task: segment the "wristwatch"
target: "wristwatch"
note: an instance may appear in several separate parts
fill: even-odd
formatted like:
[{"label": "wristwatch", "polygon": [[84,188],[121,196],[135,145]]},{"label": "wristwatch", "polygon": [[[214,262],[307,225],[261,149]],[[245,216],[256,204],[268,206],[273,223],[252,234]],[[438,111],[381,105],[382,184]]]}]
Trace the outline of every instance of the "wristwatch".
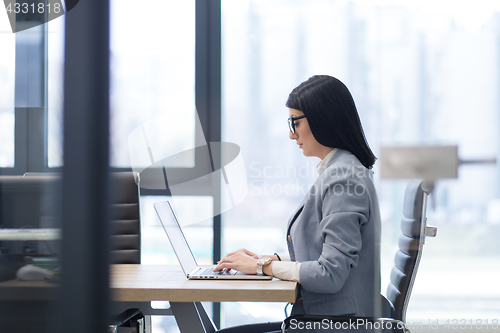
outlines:
[{"label": "wristwatch", "polygon": [[273,260],[271,258],[267,257],[262,257],[257,260],[257,275],[264,275],[263,270],[263,266],[269,265]]}]

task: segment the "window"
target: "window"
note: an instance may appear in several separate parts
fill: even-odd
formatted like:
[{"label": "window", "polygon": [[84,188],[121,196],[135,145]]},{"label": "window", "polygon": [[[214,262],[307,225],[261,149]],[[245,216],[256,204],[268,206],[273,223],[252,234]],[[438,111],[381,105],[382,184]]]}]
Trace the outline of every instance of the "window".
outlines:
[{"label": "window", "polygon": [[0,15],[0,43],[2,46],[2,52],[0,52],[0,142],[3,142],[0,146],[0,167],[14,167],[14,123],[15,73],[15,35],[11,33],[11,27],[7,15]]},{"label": "window", "polygon": [[[245,160],[249,182],[249,197],[240,205],[223,216],[223,253],[243,246],[260,253],[287,252],[284,237],[289,216],[316,177],[315,167],[319,159],[304,158],[288,138],[286,98],[294,87],[314,74],[329,74],[342,80],[349,88],[356,102],[368,141],[377,156],[382,145],[439,144],[458,144],[461,159],[490,158],[496,156],[499,148],[498,115],[499,66],[497,53],[499,45],[498,4],[491,2],[471,3],[449,6],[445,2],[327,1],[321,0],[298,2],[248,0],[244,1],[223,1],[223,140],[238,143]],[[407,317],[410,320],[454,318],[494,318],[500,306],[499,295],[493,281],[500,278],[498,267],[500,256],[495,240],[500,236],[498,185],[498,168],[491,165],[465,165],[460,167],[458,179],[437,182],[428,210],[429,224],[438,226],[438,237],[427,241]],[[376,163],[375,171],[382,216],[382,293],[386,289],[397,243],[406,180],[380,180]],[[252,312],[242,305],[226,304],[225,312],[239,313],[239,318],[226,316],[222,326],[279,319],[265,303]],[[475,279],[486,283],[471,284]]]},{"label": "window", "polygon": [[48,154],[47,159],[48,163],[48,167],[59,167],[63,165],[63,107],[63,100],[64,92],[63,88],[64,76],[64,43],[65,15],[46,23],[48,27],[48,45],[47,49],[48,69],[47,73],[48,89],[48,105],[47,109],[48,121]]},{"label": "window", "polygon": [[[110,108],[111,118],[111,166],[121,168],[131,168],[129,139],[136,139],[131,134],[145,124],[155,125],[148,134],[151,145],[168,156],[194,147],[195,137],[194,74],[194,1],[177,2],[152,1],[148,4],[156,9],[145,15],[136,15],[135,3],[128,1],[111,1],[111,60]],[[49,130],[49,167],[62,166],[62,97],[64,46],[64,17],[49,22],[49,45],[48,49],[49,69],[49,110],[48,114]],[[166,166],[171,167],[192,167],[194,163],[194,150],[191,154]],[[166,137],[178,139],[163,140]]]},{"label": "window", "polygon": [[[132,1],[111,1],[111,90],[110,94],[111,112],[111,165],[115,167],[130,167],[129,150],[129,135],[142,124],[154,122],[155,129],[147,134],[151,145],[162,144],[158,148],[167,154],[179,152],[194,147],[195,137],[194,79],[195,59],[195,20],[194,1],[164,1],[157,0],[147,2],[151,10],[138,15],[136,3]],[[194,151],[189,158],[169,166],[174,167],[192,167],[194,163]],[[164,137],[172,138],[165,143]]]}]

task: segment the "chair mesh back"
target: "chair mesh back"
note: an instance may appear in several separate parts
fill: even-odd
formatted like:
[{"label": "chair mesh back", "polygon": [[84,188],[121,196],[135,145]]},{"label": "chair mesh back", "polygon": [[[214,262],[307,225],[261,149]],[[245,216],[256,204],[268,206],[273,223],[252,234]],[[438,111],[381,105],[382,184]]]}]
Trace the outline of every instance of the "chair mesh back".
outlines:
[{"label": "chair mesh back", "polygon": [[140,238],[139,190],[132,172],[125,172],[121,173],[113,173],[110,175],[111,191],[111,236],[111,263],[116,264],[139,264],[141,255],[140,252],[141,245]]},{"label": "chair mesh back", "polygon": [[398,242],[399,249],[395,256],[394,262],[395,264],[391,271],[390,282],[387,289],[387,297],[394,307],[395,312],[393,318],[405,321],[407,303],[406,300],[411,292],[413,282],[413,278],[416,273],[418,266],[419,256],[421,252],[420,243],[421,234],[422,226],[422,217],[424,201],[424,192],[421,181],[412,181],[407,186],[405,193],[403,211],[403,217],[401,221],[401,233]]}]

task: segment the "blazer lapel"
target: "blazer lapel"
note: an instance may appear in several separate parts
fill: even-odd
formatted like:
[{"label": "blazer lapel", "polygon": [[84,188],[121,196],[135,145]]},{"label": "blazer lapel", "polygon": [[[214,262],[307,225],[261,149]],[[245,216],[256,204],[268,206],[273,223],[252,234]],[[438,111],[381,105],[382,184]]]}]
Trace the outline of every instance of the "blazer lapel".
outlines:
[{"label": "blazer lapel", "polygon": [[[290,230],[293,224],[296,220],[302,211],[305,203],[308,198],[308,194],[306,194],[296,211],[293,214],[291,219],[289,220],[287,228],[287,235],[290,234]],[[327,168],[331,166],[337,159],[344,155],[348,154],[352,155],[351,153],[345,150],[339,149],[338,149],[327,164]]]},{"label": "blazer lapel", "polygon": [[290,234],[290,230],[293,224],[302,211],[304,207],[304,202],[302,202],[300,206],[298,208],[294,213],[288,223],[287,230],[287,235]]}]

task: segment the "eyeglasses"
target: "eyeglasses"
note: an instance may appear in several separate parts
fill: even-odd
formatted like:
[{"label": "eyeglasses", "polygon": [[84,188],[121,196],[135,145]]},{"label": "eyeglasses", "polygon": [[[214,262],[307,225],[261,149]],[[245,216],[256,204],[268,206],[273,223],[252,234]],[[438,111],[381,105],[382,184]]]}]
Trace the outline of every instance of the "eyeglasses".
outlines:
[{"label": "eyeglasses", "polygon": [[292,134],[295,134],[295,121],[299,119],[305,118],[307,116],[303,115],[302,116],[292,117],[288,118],[288,125],[290,130]]}]

